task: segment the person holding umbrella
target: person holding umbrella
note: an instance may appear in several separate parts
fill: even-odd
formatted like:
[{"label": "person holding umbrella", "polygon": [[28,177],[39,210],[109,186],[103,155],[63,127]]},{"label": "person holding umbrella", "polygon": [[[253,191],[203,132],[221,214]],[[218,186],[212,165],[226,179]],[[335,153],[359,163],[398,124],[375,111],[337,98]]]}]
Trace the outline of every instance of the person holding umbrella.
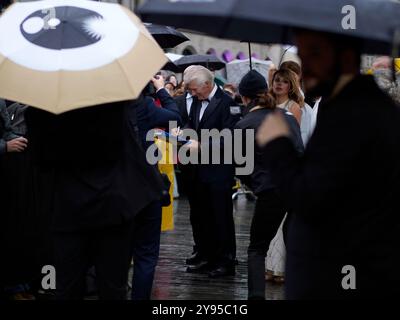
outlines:
[{"label": "person holding umbrella", "polygon": [[149,165],[137,138],[137,131],[130,118],[129,107],[155,73],[164,65],[167,60],[163,52],[140,21],[132,12],[117,4],[75,0],[46,0],[26,3],[15,3],[0,16],[0,44],[1,65],[0,76],[0,96],[32,106],[25,113],[30,147],[35,164],[43,171],[48,170],[54,172],[54,179],[48,182],[51,187],[44,190],[36,190],[39,198],[50,202],[52,240],[54,244],[55,291],[58,299],[81,299],[84,295],[84,280],[88,266],[95,266],[100,299],[126,299],[126,287],[131,251],[133,219],[144,208],[161,198],[164,184],[157,170]]},{"label": "person holding umbrella", "polygon": [[280,113],[271,114],[261,126],[257,135],[257,141],[264,150],[266,163],[271,170],[272,175],[292,212],[288,217],[286,277],[286,299],[369,298],[377,292],[382,296],[394,297],[399,295],[400,279],[398,271],[400,267],[399,239],[400,221],[399,215],[400,177],[400,130],[398,124],[400,120],[400,111],[393,101],[378,88],[372,77],[359,75],[361,43],[353,38],[315,31],[297,30],[296,39],[303,65],[303,75],[305,90],[312,95],[326,97],[320,104],[317,125],[305,151],[303,159],[299,159],[289,139],[289,130]]},{"label": "person holding umbrella", "polygon": [[[155,270],[159,255],[161,224],[162,226],[162,205],[162,201],[158,200],[151,203],[141,210],[134,218],[133,241],[133,246],[132,251],[134,264],[133,271],[131,296],[133,300],[150,300]],[[156,75],[151,81],[151,86],[154,87],[156,97],[161,101],[161,108],[156,105],[152,97],[148,96],[149,92],[150,83],[131,107],[129,111],[130,121],[137,127],[139,140],[144,153],[155,142],[146,140],[146,137],[149,131],[158,127],[168,127],[169,121],[175,121],[180,125],[180,116],[178,108],[176,104],[165,88],[165,83],[162,76]],[[156,164],[153,169],[158,172]]]}]

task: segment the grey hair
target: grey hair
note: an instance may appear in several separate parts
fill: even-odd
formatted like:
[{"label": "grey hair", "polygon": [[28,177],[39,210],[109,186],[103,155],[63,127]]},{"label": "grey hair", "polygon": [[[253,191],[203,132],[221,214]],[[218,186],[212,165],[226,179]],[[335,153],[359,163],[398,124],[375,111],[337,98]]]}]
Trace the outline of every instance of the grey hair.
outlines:
[{"label": "grey hair", "polygon": [[192,82],[196,82],[199,85],[203,85],[207,82],[211,83],[212,85],[214,82],[214,76],[212,72],[206,68],[200,65],[191,65],[184,71],[183,80],[185,84],[188,84]]}]

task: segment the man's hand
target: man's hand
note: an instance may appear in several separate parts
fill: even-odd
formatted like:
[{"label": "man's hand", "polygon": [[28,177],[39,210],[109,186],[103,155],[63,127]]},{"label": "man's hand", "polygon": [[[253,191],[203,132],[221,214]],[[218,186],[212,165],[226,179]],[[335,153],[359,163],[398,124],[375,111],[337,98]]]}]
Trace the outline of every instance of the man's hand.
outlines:
[{"label": "man's hand", "polygon": [[181,127],[176,127],[178,128],[172,128],[170,132],[172,136],[177,137],[181,136],[183,133],[183,131],[179,128]]},{"label": "man's hand", "polygon": [[7,142],[7,152],[20,152],[24,151],[27,146],[28,141],[26,138],[22,137],[19,137],[12,140],[8,141]]},{"label": "man's hand", "polygon": [[288,126],[282,113],[278,112],[274,112],[269,115],[266,118],[262,123],[257,132],[256,138],[257,144],[261,147],[265,146],[269,142],[279,137],[290,136],[290,130]]},{"label": "man's hand", "polygon": [[165,83],[163,77],[159,75],[154,77],[153,76],[152,80],[151,80],[157,92],[160,89],[164,88]]},{"label": "man's hand", "polygon": [[198,152],[200,148],[201,147],[199,142],[196,140],[194,140],[190,139],[187,143],[183,144],[181,148],[188,149],[192,152]]},{"label": "man's hand", "polygon": [[183,146],[185,146],[189,149],[193,151],[198,151],[200,148],[200,143],[196,140],[191,139]]}]

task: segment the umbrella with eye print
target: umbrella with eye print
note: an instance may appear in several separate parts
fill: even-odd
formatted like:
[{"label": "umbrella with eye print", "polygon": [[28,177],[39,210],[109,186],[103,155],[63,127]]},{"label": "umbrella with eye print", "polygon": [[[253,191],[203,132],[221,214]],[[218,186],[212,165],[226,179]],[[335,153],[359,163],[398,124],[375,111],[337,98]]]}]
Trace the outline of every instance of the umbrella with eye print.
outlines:
[{"label": "umbrella with eye print", "polygon": [[120,5],[83,0],[45,0],[36,2],[15,3],[0,16],[0,80],[0,97],[30,105],[57,114],[80,108],[109,102],[135,99],[151,78],[167,61],[164,53],[146,28],[134,14]]}]

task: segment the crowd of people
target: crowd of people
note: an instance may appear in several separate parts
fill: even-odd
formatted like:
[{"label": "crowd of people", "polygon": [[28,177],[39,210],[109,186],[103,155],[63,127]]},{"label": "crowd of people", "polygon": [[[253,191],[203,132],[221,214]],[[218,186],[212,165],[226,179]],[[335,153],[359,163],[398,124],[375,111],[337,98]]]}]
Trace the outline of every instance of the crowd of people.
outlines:
[{"label": "crowd of people", "polygon": [[[237,264],[235,227],[232,198],[237,163],[226,163],[224,155],[229,152],[222,136],[217,142],[203,137],[201,130],[251,130],[255,137],[252,141],[242,140],[233,143],[253,144],[254,169],[251,174],[237,176],[256,196],[248,249],[248,299],[265,300],[265,281],[284,282],[286,299],[321,298],[366,298],[377,292],[392,297],[400,293],[399,217],[400,175],[400,116],[397,85],[384,83],[390,96],[383,92],[371,76],[360,74],[360,48],[356,40],[298,29],[296,36],[302,66],[292,61],[285,62],[263,75],[253,70],[245,74],[239,84],[217,85],[213,72],[202,66],[192,65],[184,71],[181,82],[176,74],[156,74],[136,100],[102,104],[57,115],[12,101],[0,100],[0,199],[2,206],[1,250],[3,259],[0,282],[1,296],[8,299],[33,299],[41,290],[42,266],[53,265],[56,271],[55,299],[83,299],[88,292],[87,279],[90,274],[96,278],[96,293],[100,299],[127,299],[128,269],[133,259],[132,300],[150,300],[160,246],[162,207],[168,205],[169,181],[146,158],[146,150],[155,142],[147,140],[148,132],[156,128],[168,128],[172,121],[178,125],[168,133],[178,139],[189,128],[198,134],[199,140],[189,140],[179,147],[195,154],[208,154],[209,158],[199,163],[177,163],[188,198],[193,239],[193,253],[186,260],[186,272],[207,275],[210,279],[234,276]],[[343,286],[344,266],[353,266],[357,273],[357,286],[348,290]]]}]

